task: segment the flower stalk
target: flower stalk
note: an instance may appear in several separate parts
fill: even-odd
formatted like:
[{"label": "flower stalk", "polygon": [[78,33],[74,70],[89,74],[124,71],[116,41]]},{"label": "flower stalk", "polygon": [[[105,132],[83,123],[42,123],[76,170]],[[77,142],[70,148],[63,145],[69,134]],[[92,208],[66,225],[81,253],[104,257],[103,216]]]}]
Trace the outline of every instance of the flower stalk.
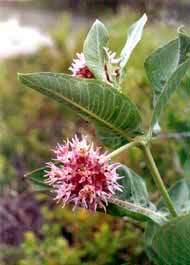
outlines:
[{"label": "flower stalk", "polygon": [[109,154],[103,159],[108,160],[109,160],[121,153],[126,150],[130,148],[138,145],[138,143],[134,141],[135,142],[131,142],[117,149]]}]

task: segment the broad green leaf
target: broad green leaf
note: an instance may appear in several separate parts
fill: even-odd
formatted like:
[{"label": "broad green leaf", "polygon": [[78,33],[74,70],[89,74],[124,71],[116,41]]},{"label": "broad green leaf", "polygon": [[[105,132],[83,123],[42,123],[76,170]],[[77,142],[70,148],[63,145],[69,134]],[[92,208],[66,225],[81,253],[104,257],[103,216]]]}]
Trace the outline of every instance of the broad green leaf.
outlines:
[{"label": "broad green leaf", "polygon": [[190,37],[186,35],[182,32],[179,32],[179,43],[180,47],[179,62],[180,64],[187,60],[188,59],[190,54],[189,55],[190,51]]},{"label": "broad green leaf", "polygon": [[188,158],[185,162],[183,167],[184,169],[184,176],[185,178],[190,180],[190,159],[188,156]]},{"label": "broad green leaf", "polygon": [[148,256],[151,260],[152,261],[157,265],[163,265],[162,261],[154,250],[153,251],[152,245],[154,237],[155,236],[157,232],[160,227],[159,225],[154,222],[150,221],[151,222],[147,222],[145,233],[144,240],[145,238],[145,249]]},{"label": "broad green leaf", "polygon": [[179,66],[168,81],[167,85],[159,96],[155,106],[151,123],[151,127],[153,128],[154,126],[158,121],[158,119],[160,115],[164,108],[167,104],[168,103],[171,96],[174,92],[179,86],[187,71],[190,66],[190,60],[187,60],[187,61]]},{"label": "broad green leaf", "polygon": [[102,23],[98,20],[96,20],[94,24],[92,26],[90,30],[84,43],[83,51],[85,58],[86,63],[89,68],[93,73],[96,78],[103,81],[106,81],[105,68],[104,70],[105,59],[105,55],[104,48],[107,44],[108,40],[108,33],[103,23]]},{"label": "broad green leaf", "polygon": [[96,80],[84,79],[78,78],[63,74],[45,73],[34,73],[32,74],[20,74],[19,78],[23,84],[36,90],[70,107],[83,117],[94,122],[98,130],[98,134],[106,146],[113,148],[116,148],[126,143],[130,139],[140,133],[141,119],[136,106],[132,103],[128,97],[120,93],[107,84]]},{"label": "broad green leaf", "polygon": [[[158,213],[152,209],[148,208],[142,207],[140,205],[129,202],[127,203],[125,207],[120,205],[119,204],[114,202],[110,202],[106,208],[106,212],[111,215],[116,216],[124,217],[128,217],[141,221],[148,221],[153,220],[151,221],[158,223],[156,224],[161,224],[167,220],[159,213]],[[31,183],[34,190],[40,192],[38,191],[44,192],[51,191],[51,187],[44,182],[45,180],[45,176],[44,178],[45,173],[48,169],[47,167],[43,167],[38,169],[31,172],[26,175],[27,180]],[[138,192],[137,191],[135,195],[136,186],[138,186],[138,184],[133,185],[131,181],[131,186],[130,188],[130,183],[129,181],[128,187],[125,188],[131,191],[132,191],[133,196],[138,200],[141,198],[137,198],[137,194]],[[134,201],[134,199],[131,199],[132,195],[131,196],[131,192],[128,196],[129,200]],[[98,211],[104,211],[102,210],[98,209],[100,210]],[[144,198],[143,201],[144,203]]]},{"label": "broad green leaf", "polygon": [[179,39],[175,39],[170,42],[157,50],[146,59],[145,63],[145,67],[146,73],[152,86],[154,95],[154,100],[156,104],[157,98],[161,93],[162,92],[164,87],[167,83],[173,73],[176,69],[178,65],[179,59]]},{"label": "broad green leaf", "polygon": [[183,33],[179,33],[179,37],[177,39],[172,41],[156,51],[146,60],[145,64],[145,68],[148,77],[153,88],[154,96],[154,110],[152,119],[151,124],[151,128],[150,133],[152,133],[152,129],[157,122],[161,113],[165,107],[168,103],[172,95],[179,86],[187,71],[190,65],[189,53],[190,51],[190,38]]},{"label": "broad green leaf", "polygon": [[145,181],[144,182],[143,178],[138,175],[132,170],[126,166],[124,164],[117,169],[117,171],[120,176],[124,176],[119,182],[123,187],[123,191],[121,192],[117,192],[116,197],[122,200],[126,200],[128,201],[144,207],[149,207],[150,203],[148,197],[148,193]]},{"label": "broad green leaf", "polygon": [[[178,214],[183,215],[189,216],[190,210],[190,180],[186,179],[183,179],[178,181],[175,185],[173,185],[169,191],[170,196],[175,206],[175,208]],[[148,255],[155,263],[156,264],[160,265],[165,264],[169,264],[173,265],[173,263],[162,263],[166,261],[165,260],[153,246],[156,239],[155,239],[159,233],[160,229],[160,226],[152,222],[148,222],[145,233],[145,238],[146,250]],[[161,199],[157,206],[157,207],[160,211],[164,213],[169,214],[162,199]],[[168,225],[170,224],[169,222]]]},{"label": "broad green leaf", "polygon": [[121,57],[120,66],[120,83],[123,81],[126,75],[126,66],[131,55],[134,49],[142,37],[143,29],[147,21],[147,17],[145,13],[137,22],[130,26],[129,30],[128,31],[127,40],[125,45],[121,52],[120,57]]},{"label": "broad green leaf", "polygon": [[159,260],[163,262],[158,264],[162,265],[160,264],[169,265],[190,265],[190,215],[184,215],[186,216],[181,216],[174,219],[165,225],[159,228],[153,239],[152,246],[154,252],[158,255],[159,259]]}]

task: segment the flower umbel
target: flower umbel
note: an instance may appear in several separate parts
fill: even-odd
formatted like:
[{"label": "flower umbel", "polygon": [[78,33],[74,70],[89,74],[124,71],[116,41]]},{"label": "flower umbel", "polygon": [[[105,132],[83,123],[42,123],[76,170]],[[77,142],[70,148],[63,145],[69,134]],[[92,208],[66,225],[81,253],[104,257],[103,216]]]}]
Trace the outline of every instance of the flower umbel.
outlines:
[{"label": "flower umbel", "polygon": [[84,136],[81,141],[76,136],[70,141],[65,141],[63,145],[58,144],[54,152],[56,157],[53,162],[47,163],[49,169],[46,175],[48,184],[51,185],[56,194],[55,198],[58,202],[62,202],[64,206],[69,203],[74,204],[74,208],[78,206],[84,207],[94,211],[98,208],[103,208],[106,212],[106,206],[110,197],[117,191],[122,191],[121,186],[117,182],[121,177],[117,174],[116,170],[120,164],[111,164],[106,158],[106,153],[101,154],[99,149],[94,149],[92,144],[88,143]]},{"label": "flower umbel", "polygon": [[116,57],[116,53],[112,51],[105,47],[104,49],[107,59],[107,64],[105,64],[105,68],[106,74],[108,81],[112,82],[114,77],[116,78],[120,75],[120,71],[119,64],[121,60],[121,58],[114,58]]},{"label": "flower umbel", "polygon": [[93,78],[94,76],[93,74],[88,67],[85,62],[85,58],[83,53],[77,53],[77,57],[79,58],[73,60],[73,62],[70,68],[69,69],[72,73],[73,76],[76,76],[86,78]]}]

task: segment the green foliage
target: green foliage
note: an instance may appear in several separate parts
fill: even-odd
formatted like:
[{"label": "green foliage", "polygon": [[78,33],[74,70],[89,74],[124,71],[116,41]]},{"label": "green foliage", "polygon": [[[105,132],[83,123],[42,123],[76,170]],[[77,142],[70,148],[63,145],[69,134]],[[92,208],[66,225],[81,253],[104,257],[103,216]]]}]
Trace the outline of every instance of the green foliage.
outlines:
[{"label": "green foliage", "polygon": [[101,139],[105,145],[111,148],[117,148],[126,143],[131,138],[139,134],[141,125],[141,119],[136,107],[127,96],[123,95],[115,90],[109,85],[103,82],[92,80],[78,78],[63,74],[43,73],[36,73],[32,74],[19,74],[19,78],[22,83],[54,99],[67,105],[76,111],[80,115],[89,119],[94,122],[96,126]]},{"label": "green foliage", "polygon": [[117,196],[119,199],[126,200],[130,202],[135,203],[138,205],[146,206],[150,204],[148,197],[148,193],[147,189],[146,184],[142,177],[138,176],[133,170],[124,165],[123,165],[118,168],[119,175],[124,177],[120,179],[120,184],[124,187],[122,192],[117,192]]},{"label": "green foliage", "polygon": [[105,53],[102,47],[106,47],[107,46],[108,38],[108,33],[103,23],[102,23],[98,20],[96,20],[94,24],[92,26],[90,30],[84,43],[84,46],[83,50],[86,63],[89,68],[97,79],[104,81],[106,80],[106,77],[104,69],[105,59]]},{"label": "green foliage", "polygon": [[[84,210],[73,213],[68,208],[64,211],[60,208],[55,209],[54,212],[46,207],[43,207],[43,212],[46,217],[46,223],[42,228],[44,240],[39,240],[35,235],[30,232],[26,233],[25,239],[20,249],[22,256],[17,260],[17,265],[47,264],[50,265],[56,264],[63,265],[77,264],[82,265],[97,265],[95,264],[108,265],[115,264],[119,262],[122,264],[136,264],[138,257],[142,252],[142,240],[139,246],[136,246],[136,239],[141,233],[141,228],[140,226],[136,228],[137,235],[134,235],[131,231],[131,224],[124,223],[117,219],[113,222],[112,218],[101,214],[93,215]],[[134,253],[133,257],[129,256],[131,251]]]},{"label": "green foliage", "polygon": [[120,84],[123,80],[124,81],[126,74],[126,66],[131,54],[133,51],[135,47],[141,39],[142,37],[143,29],[147,21],[147,17],[145,13],[137,22],[130,26],[129,30],[128,31],[128,36],[127,41],[124,47],[121,52],[120,57],[121,55],[120,68]]},{"label": "green foliage", "polygon": [[[186,179],[181,179],[171,187],[169,191],[170,196],[175,206],[177,212],[180,214],[185,215],[183,214],[188,214],[190,210],[190,180]],[[158,205],[159,209],[162,211],[166,211],[166,208],[163,201],[161,200]]]},{"label": "green foliage", "polygon": [[[189,232],[189,228],[187,224],[189,217],[189,180],[179,180],[169,191],[170,196],[180,217],[173,219],[162,227],[159,227],[151,222],[148,225],[146,231],[146,239],[147,253],[156,264],[181,264],[183,259],[184,264],[188,264],[189,258],[187,254],[181,251],[189,248],[188,243],[182,248],[182,242],[186,241],[186,237]],[[189,53],[190,41],[188,37],[182,33],[179,33],[179,38],[171,42],[157,51],[147,59],[145,66],[150,80],[153,86],[154,92],[155,107],[152,120],[152,128],[157,121],[161,112],[168,102],[172,94],[180,84],[189,67]],[[167,207],[163,200],[161,200],[158,205],[158,209],[167,212]]]},{"label": "green foliage", "polygon": [[[161,227],[152,222],[149,222],[146,228],[145,236],[146,240],[145,241],[147,252],[150,257],[155,263],[160,265],[164,262],[169,265],[179,264],[182,259],[183,255],[187,256],[186,262],[189,260],[188,254],[181,254],[181,250],[179,251],[182,242],[187,242],[186,237],[189,233],[189,228],[186,224],[189,220],[189,214],[190,206],[189,208],[190,196],[190,181],[187,179],[181,179],[174,185],[170,188],[169,193],[177,211],[181,216],[172,220],[168,223]],[[157,206],[160,211],[164,212],[168,215],[169,214],[165,204],[161,199]],[[173,258],[169,257],[169,252],[173,257]],[[188,248],[187,244],[183,249]],[[179,242],[179,246],[177,246],[177,242]],[[179,226],[182,224],[183,228]],[[184,264],[189,264],[187,263],[184,261]]]},{"label": "green foliage", "polygon": [[[115,197],[126,202],[126,206],[125,207],[128,212],[126,211],[125,215],[135,219],[137,220],[146,221],[151,220],[159,224],[163,224],[166,220],[162,214],[158,212],[157,211],[156,207],[149,201],[146,185],[143,179],[134,172],[134,171],[123,165],[121,165],[118,169],[118,171],[119,175],[124,177],[120,180],[120,182],[123,187],[123,191],[121,192],[117,192]],[[107,208],[108,210],[108,214],[110,210],[109,204]]]},{"label": "green foliage", "polygon": [[[190,244],[189,236],[190,230],[190,215],[185,215],[187,216],[181,216],[177,218],[172,220],[171,222],[164,226],[160,228],[156,234],[154,239],[153,240],[153,249],[158,255],[160,260],[159,262],[160,265],[162,264],[171,265],[190,264],[190,254],[189,250]],[[160,263],[161,260],[162,263]]]},{"label": "green foliage", "polygon": [[[55,226],[50,228],[54,231],[47,231],[45,232],[46,239],[42,242],[35,237],[35,235],[30,232],[26,233],[25,241],[22,246],[21,245],[22,250],[26,256],[18,262],[18,265],[27,265],[34,264],[38,265],[42,264],[47,265],[52,265],[58,262],[59,262],[60,265],[65,265],[69,264],[72,265],[81,264],[80,259],[81,254],[79,250],[70,248],[67,241],[59,235],[54,230],[58,227]],[[44,228],[50,230],[49,226]]]},{"label": "green foliage", "polygon": [[[184,215],[186,216],[181,216],[176,218],[172,220],[167,224],[159,228],[151,227],[151,230],[148,231],[147,235],[151,237],[151,250],[149,253],[155,262],[155,264],[161,265],[164,264],[169,265],[173,265],[190,264],[189,245],[190,244],[189,239],[190,228],[189,215]],[[152,235],[149,235],[151,231]]]},{"label": "green foliage", "polygon": [[159,49],[148,58],[145,63],[145,68],[150,81],[154,91],[154,104],[155,106],[151,123],[151,131],[154,126],[158,120],[161,113],[166,105],[167,105],[170,98],[173,93],[179,86],[189,67],[190,62],[188,58],[190,49],[190,40],[187,36],[182,33],[179,33],[179,38],[171,42],[163,47]]},{"label": "green foliage", "polygon": [[25,176],[30,182],[32,186],[35,191],[50,191],[50,187],[49,185],[45,183],[45,179],[44,175],[45,175],[47,170],[49,170],[45,167],[41,168],[40,168],[31,172],[30,173],[25,175]]}]

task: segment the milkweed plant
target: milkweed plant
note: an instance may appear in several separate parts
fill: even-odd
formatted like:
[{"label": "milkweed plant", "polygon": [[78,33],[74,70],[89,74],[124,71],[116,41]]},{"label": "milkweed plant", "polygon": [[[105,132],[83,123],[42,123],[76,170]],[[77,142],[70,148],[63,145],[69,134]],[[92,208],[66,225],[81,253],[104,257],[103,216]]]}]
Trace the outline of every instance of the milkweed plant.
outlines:
[{"label": "milkweed plant", "polygon": [[[145,246],[148,256],[155,264],[164,265],[181,265],[190,264],[190,180],[184,178],[175,183],[167,190],[151,153],[151,143],[154,139],[154,128],[158,126],[160,117],[172,95],[179,86],[190,66],[190,39],[180,28],[176,38],[154,52],[145,61],[145,70],[153,90],[153,110],[152,117],[148,131],[143,130],[141,116],[136,105],[129,97],[122,93],[122,85],[127,76],[127,67],[128,61],[134,49],[142,37],[143,29],[147,21],[147,17],[145,13],[139,20],[129,27],[126,43],[118,57],[109,49],[108,44],[109,37],[108,32],[104,24],[98,20],[94,22],[84,42],[83,51],[77,54],[70,68],[71,74],[55,73],[40,73],[18,74],[18,78],[23,84],[40,92],[71,108],[80,116],[94,125],[98,137],[104,147],[112,152],[102,151],[102,147],[97,147],[84,135],[77,135],[58,144],[53,151],[52,160],[43,167],[25,175],[36,191],[50,191],[56,201],[64,206],[68,204],[72,205],[73,211],[77,207],[84,207],[93,212],[100,211],[112,215],[147,223],[145,231]],[[130,148],[140,148],[143,153],[151,175],[161,196],[160,200],[155,204],[150,201],[145,181],[130,168],[119,163],[112,163],[112,158],[116,159],[117,155]]]}]

